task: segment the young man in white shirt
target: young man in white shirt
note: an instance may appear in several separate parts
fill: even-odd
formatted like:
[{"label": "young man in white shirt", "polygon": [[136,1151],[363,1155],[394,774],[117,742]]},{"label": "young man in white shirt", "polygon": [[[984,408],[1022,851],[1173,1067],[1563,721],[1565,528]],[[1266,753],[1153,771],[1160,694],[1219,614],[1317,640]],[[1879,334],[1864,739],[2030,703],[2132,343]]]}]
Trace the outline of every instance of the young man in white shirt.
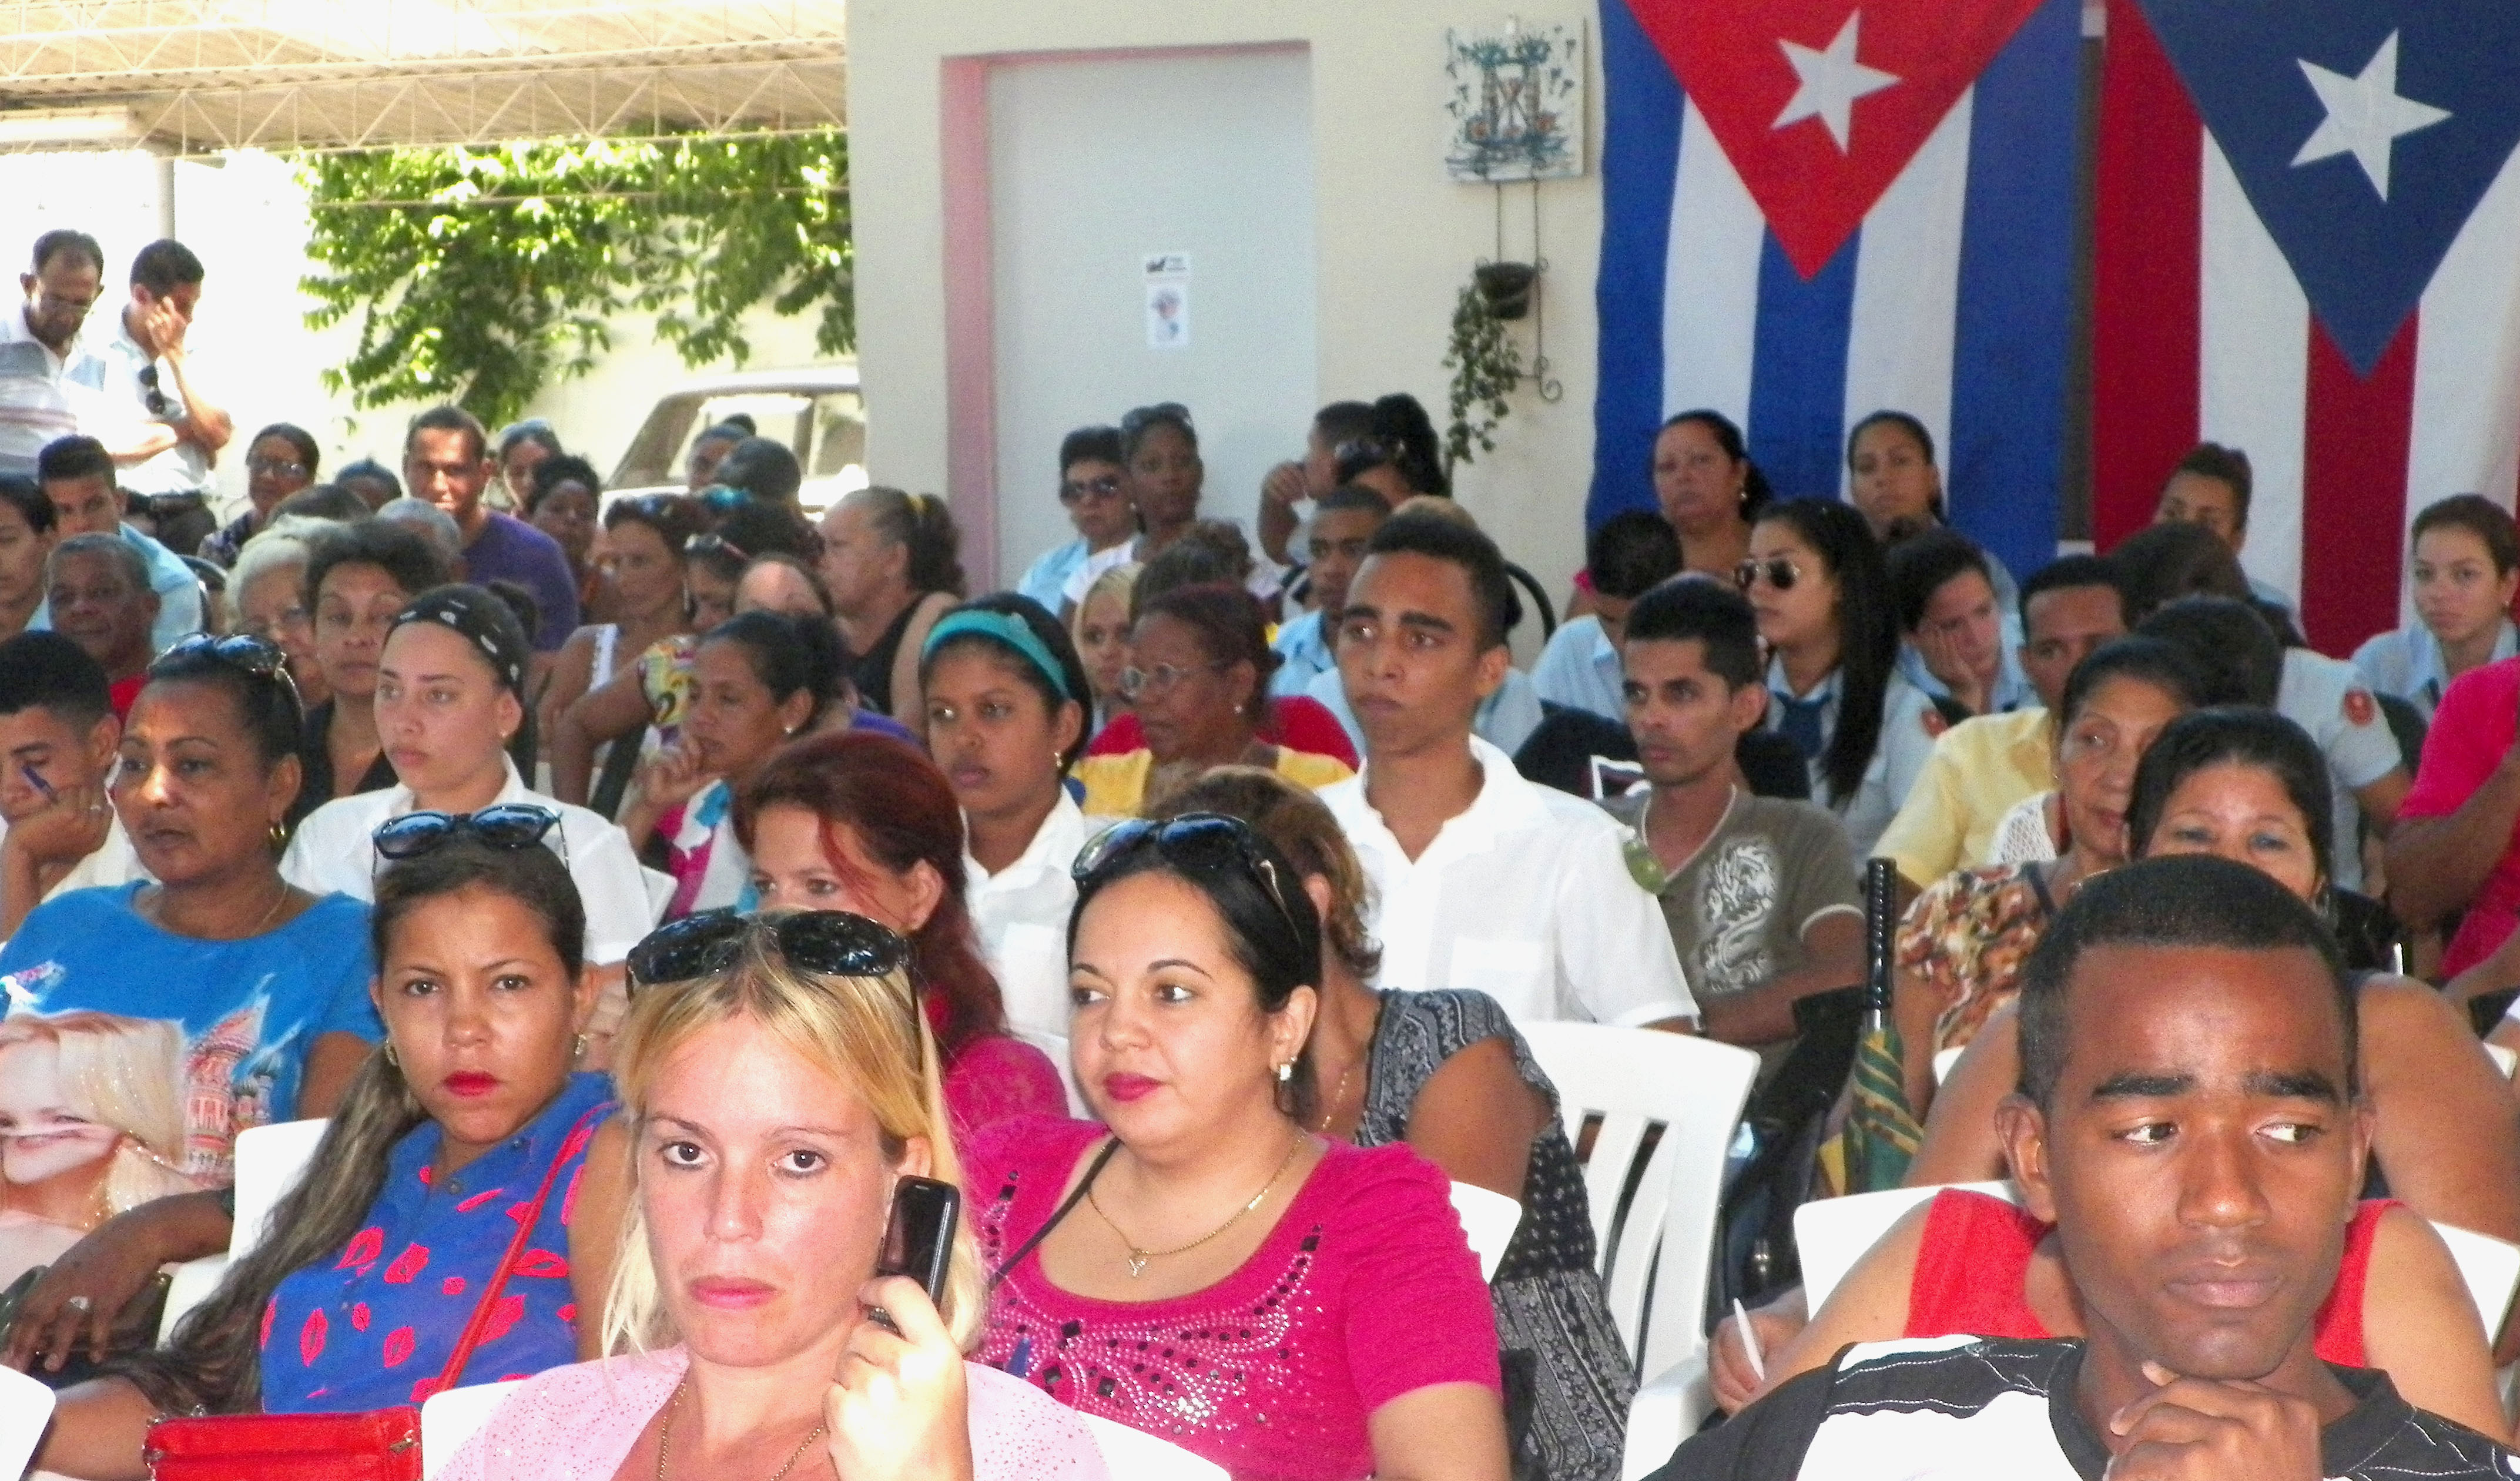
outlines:
[{"label": "young man in white shirt", "polygon": [[1366,764],[1357,778],[1322,790],[1321,797],[1343,827],[1375,889],[1372,930],[1383,949],[1380,986],[1396,990],[1477,989],[1497,999],[1512,1016],[1690,1030],[1697,1012],[1657,903],[1632,878],[1622,854],[1623,829],[1590,803],[1524,781],[1505,752],[1472,735],[1473,713],[1504,683],[1509,660],[1504,625],[1512,597],[1502,558],[1484,533],[1451,520],[1411,513],[1378,529],[1349,592],[1336,642],[1343,691],[1366,735]]},{"label": "young man in white shirt", "polygon": [[233,418],[202,395],[191,372],[187,340],[206,274],[197,254],[171,239],[150,243],[133,259],[128,296],[109,332],[91,341],[103,367],[100,388],[80,410],[81,430],[104,442],[118,471],[117,483],[154,523],[154,532],[178,554],[191,554],[218,522],[202,503],[211,486],[211,462],[233,437]]}]

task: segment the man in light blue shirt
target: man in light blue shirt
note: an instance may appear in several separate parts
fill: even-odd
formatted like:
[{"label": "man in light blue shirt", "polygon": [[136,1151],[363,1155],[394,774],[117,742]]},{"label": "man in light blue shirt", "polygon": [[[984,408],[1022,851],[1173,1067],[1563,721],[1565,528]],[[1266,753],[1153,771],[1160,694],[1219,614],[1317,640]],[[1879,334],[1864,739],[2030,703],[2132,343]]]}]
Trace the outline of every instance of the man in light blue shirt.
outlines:
[{"label": "man in light blue shirt", "polygon": [[1620,649],[1627,613],[1639,597],[1681,571],[1682,552],[1674,528],[1655,512],[1631,510],[1607,519],[1588,537],[1586,569],[1595,591],[1595,613],[1570,620],[1553,634],[1531,673],[1539,699],[1626,723]]},{"label": "man in light blue shirt", "polygon": [[[113,533],[134,548],[148,568],[151,588],[158,595],[159,608],[151,630],[153,651],[161,652],[204,626],[201,585],[191,568],[159,542],[120,521],[122,500],[111,455],[97,438],[75,435],[55,440],[41,451],[37,466],[37,478],[55,513],[57,538],[65,540],[79,534]],[[50,604],[38,607],[28,626],[36,631],[51,629]]]},{"label": "man in light blue shirt", "polygon": [[[2210,530],[2237,557],[2243,554],[2253,484],[2252,468],[2245,451],[2209,442],[2200,444],[2182,459],[2164,487],[2157,506],[2155,522],[2193,522]],[[2280,610],[2289,620],[2295,613],[2290,598],[2279,589],[2252,575],[2246,577],[2252,599]]]},{"label": "man in light blue shirt", "polygon": [[1328,672],[1335,679],[1336,661],[1333,639],[1349,588],[1373,534],[1389,516],[1390,508],[1380,493],[1361,485],[1344,485],[1318,500],[1307,540],[1313,610],[1282,626],[1273,647],[1282,660],[1270,685],[1273,696],[1287,697],[1306,694],[1314,679]]},{"label": "man in light blue shirt", "polygon": [[1121,435],[1116,427],[1098,426],[1079,428],[1066,435],[1059,450],[1060,483],[1058,497],[1079,536],[1043,554],[1026,570],[1015,589],[1057,616],[1073,592],[1080,594],[1106,570],[1128,559],[1137,528],[1127,491]]}]

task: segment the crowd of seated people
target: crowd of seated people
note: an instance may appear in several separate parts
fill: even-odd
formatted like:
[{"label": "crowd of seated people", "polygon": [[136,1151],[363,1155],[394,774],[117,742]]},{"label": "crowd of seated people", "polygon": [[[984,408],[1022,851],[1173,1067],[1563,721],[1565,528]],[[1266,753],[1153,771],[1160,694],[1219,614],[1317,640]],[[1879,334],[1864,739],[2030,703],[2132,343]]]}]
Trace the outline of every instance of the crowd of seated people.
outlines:
[{"label": "crowd of seated people", "polygon": [[[519,1219],[537,1251],[461,1381],[531,1378],[446,1465],[460,1477],[690,1473],[1102,1475],[1094,1424],[1128,1425],[1247,1477],[1616,1478],[1641,1351],[1608,1298],[1583,1167],[1592,1140],[1521,1032],[1553,1019],[1705,1037],[1757,1054],[1762,1088],[1799,1061],[1813,1004],[1866,976],[1863,861],[1896,863],[1894,1026],[1915,1186],[2014,1180],[2021,1202],[1947,1190],[1896,1225],[1821,1309],[1774,1289],[1708,1334],[1712,1394],[1735,1416],[1672,1457],[1671,1474],[1864,1474],[1865,1415],[1932,1391],[1955,1437],[2000,1430],[1956,1368],[1869,1347],[1956,1336],[2054,1419],[2065,1454],[2200,1445],[2174,1407],[2358,1437],[2409,1465],[2511,1430],[2492,1369],[2520,1353],[2520,1325],[2478,1321],[2437,1225],[2520,1243],[2520,1100],[2479,1037],[2520,1048],[2520,531],[2490,500],[2448,498],[2412,524],[2412,626],[2329,657],[2241,566],[2249,464],[2209,444],[2166,471],[2158,522],[2113,550],[2014,573],[1956,528],[1927,427],[1895,409],[1863,418],[1844,449],[1850,492],[1773,489],[1722,414],[1675,416],[1653,446],[1653,503],[1594,528],[1567,623],[1541,633],[1509,559],[1452,494],[1424,408],[1404,394],[1324,407],[1262,486],[1251,534],[1209,511],[1192,411],[1162,402],[1068,435],[1054,490],[1074,535],[975,596],[944,500],[877,485],[807,516],[794,454],[734,423],[693,436],[687,493],[615,497],[545,423],[491,433],[453,406],[413,419],[400,471],[342,469],[293,426],[255,434],[246,505],[202,543],[226,583],[172,632],[148,535],[117,524],[113,469],[74,437],[0,487],[0,1243],[9,1358],[62,1390],[43,1469],[139,1477],[155,1417],[358,1411],[419,1402],[439,1386]],[[230,1250],[238,1134],[300,1117],[331,1122],[270,1229],[156,1345],[157,1271]],[[939,1291],[877,1274],[877,1245],[901,1176],[958,1183],[965,1220]],[[2277,1290],[2204,1336],[2142,1263],[2187,1259],[2185,1237]],[[1448,1189],[1503,1193],[1522,1210],[1486,1282]]]}]

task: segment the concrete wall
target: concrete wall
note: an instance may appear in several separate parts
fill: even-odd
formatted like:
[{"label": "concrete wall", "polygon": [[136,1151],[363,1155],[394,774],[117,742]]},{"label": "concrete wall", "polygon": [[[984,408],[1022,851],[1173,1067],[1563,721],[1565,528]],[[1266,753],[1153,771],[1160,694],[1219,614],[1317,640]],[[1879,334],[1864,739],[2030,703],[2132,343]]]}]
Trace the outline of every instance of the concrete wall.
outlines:
[{"label": "concrete wall", "polygon": [[[1503,23],[1506,14],[1429,0],[1176,0],[1160,6],[1118,0],[852,0],[849,113],[859,267],[860,362],[869,399],[870,473],[878,481],[950,492],[969,533],[994,527],[996,457],[985,355],[990,315],[987,251],[971,247],[988,206],[986,73],[996,60],[1053,54],[1298,45],[1308,48],[1316,159],[1318,389],[1323,400],[1412,390],[1443,424],[1449,374],[1441,366],[1455,295],[1476,260],[1496,252],[1496,195],[1489,187],[1452,184],[1443,173],[1444,30]],[[1596,334],[1593,296],[1601,212],[1598,175],[1541,187],[1550,358],[1565,394],[1552,405],[1520,391],[1493,453],[1459,473],[1459,495],[1509,553],[1557,590],[1581,562],[1582,508],[1590,473]],[[1530,186],[1507,189],[1506,255],[1531,255]],[[1598,155],[1600,87],[1597,66],[1591,91],[1588,155]],[[1247,507],[1253,491],[1209,489],[1221,508]],[[963,365],[948,344],[969,345],[977,333],[984,363]],[[1301,448],[1301,420],[1282,431],[1289,454]],[[1576,6],[1524,21],[1586,18]],[[1032,553],[1007,551],[1002,575]],[[1046,478],[1019,496],[1047,497]],[[1529,321],[1513,329],[1529,353]]]}]

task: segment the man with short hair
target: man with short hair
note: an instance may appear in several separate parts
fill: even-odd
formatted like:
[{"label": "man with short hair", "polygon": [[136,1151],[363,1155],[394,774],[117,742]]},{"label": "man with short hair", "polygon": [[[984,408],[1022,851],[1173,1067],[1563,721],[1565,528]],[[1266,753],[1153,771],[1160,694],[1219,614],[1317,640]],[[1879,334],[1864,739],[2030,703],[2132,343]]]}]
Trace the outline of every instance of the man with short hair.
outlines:
[{"label": "man with short hair", "polygon": [[[111,453],[96,438],[74,434],[46,445],[36,463],[36,478],[55,514],[57,534],[65,538],[81,534],[113,534],[131,546],[142,562],[147,587],[157,594],[158,607],[151,638],[155,651],[162,651],[204,626],[201,581],[186,563],[160,542],[121,521],[123,502]],[[39,607],[28,626],[39,630],[52,625],[50,606]]]},{"label": "man with short hair", "polygon": [[1512,599],[1502,556],[1478,529],[1414,512],[1393,517],[1376,532],[1348,594],[1338,634],[1339,676],[1366,735],[1366,759],[1359,776],[1322,790],[1321,798],[1342,825],[1373,888],[1371,931],[1382,945],[1381,987],[1403,990],[1459,988],[1485,991],[1515,1017],[1684,1028],[1698,1012],[1654,902],[1630,875],[1622,856],[1623,830],[1595,806],[1522,779],[1507,753],[1472,734],[1472,715],[1507,674],[1506,616]]},{"label": "man with short hair", "polygon": [[1627,613],[1639,599],[1682,569],[1681,545],[1669,522],[1656,512],[1637,510],[1610,516],[1588,536],[1586,569],[1594,593],[1593,611],[1568,620],[1553,633],[1532,669],[1532,680],[1541,700],[1622,722],[1627,713],[1620,646]]},{"label": "man with short hair", "polygon": [[217,524],[206,505],[213,459],[234,435],[233,420],[226,411],[207,400],[193,373],[187,341],[206,275],[199,257],[177,241],[160,239],[142,248],[132,263],[127,300],[113,320],[112,332],[93,342],[103,370],[96,395],[80,406],[80,430],[102,441],[114,461],[121,488],[156,535],[171,549],[190,554]]},{"label": "man with short hair", "polygon": [[[2206,441],[2182,457],[2164,486],[2156,507],[2155,523],[2192,522],[2214,534],[2237,559],[2243,554],[2253,489],[2253,469],[2245,451]],[[2247,579],[2252,599],[2274,606],[2290,618],[2294,608],[2281,591],[2250,574]]]},{"label": "man with short hair", "polygon": [[2124,592],[2116,566],[2093,556],[2069,556],[2052,562],[2022,584],[2020,608],[2024,639],[2017,655],[2040,705],[1966,720],[1939,737],[1905,803],[1876,845],[1875,854],[1893,859],[1907,888],[1922,890],[1958,869],[1990,863],[1998,826],[2014,805],[2053,788],[2051,713],[2075,665],[2097,647],[2128,632]]},{"label": "man with short hair", "polygon": [[2264,873],[2215,856],[2147,859],[2088,882],[2059,914],[2027,964],[2020,1002],[2021,1084],[1997,1114],[2026,1211],[2048,1225],[2087,1336],[2042,1340],[1926,1337],[1852,1345],[1829,1365],[1792,1379],[1717,1429],[1684,1442],[1656,1480],[1961,1481],[2076,1476],[2116,1481],[2342,1481],[2510,1477],[2520,1462],[2501,1442],[2408,1405],[2383,1372],[2321,1362],[2314,1325],[2337,1281],[2369,1150],[2372,1122],[2359,1086],[2355,991],[2321,917]]},{"label": "man with short hair", "polygon": [[1758,1051],[1773,1069],[1796,1037],[1793,1004],[1804,997],[1860,982],[1865,965],[1862,909],[1848,836],[1834,813],[1810,803],[1755,796],[1738,785],[1734,756],[1739,738],[1760,726],[1768,700],[1753,610],[1740,593],[1706,580],[1665,581],[1625,606],[1622,656],[1626,716],[1649,785],[1600,804],[1634,832],[1631,872],[1656,895],[1709,1036]]},{"label": "man with short hair", "polygon": [[84,651],[108,674],[112,709],[116,718],[126,718],[158,651],[150,636],[159,604],[158,595],[149,587],[147,565],[137,551],[112,534],[75,534],[57,543],[47,562],[47,603],[53,629]]},{"label": "man with short hair", "polygon": [[107,795],[106,785],[115,761],[120,730],[106,670],[74,642],[57,633],[27,632],[0,643],[0,941],[5,941],[38,903],[72,889],[122,884],[145,875]]},{"label": "man with short hair", "polygon": [[1336,673],[1337,662],[1331,641],[1354,577],[1372,536],[1390,516],[1390,506],[1376,490],[1352,483],[1331,490],[1317,501],[1307,538],[1312,610],[1281,627],[1273,646],[1282,661],[1271,680],[1271,694],[1284,698],[1303,695],[1318,676]]},{"label": "man with short hair", "polygon": [[1106,571],[1130,559],[1136,528],[1128,497],[1120,435],[1115,426],[1096,426],[1074,429],[1063,438],[1059,451],[1058,499],[1076,532],[1076,538],[1050,549],[1029,565],[1015,589],[1054,615],[1061,613],[1069,588],[1082,593]]},{"label": "man with short hair", "polygon": [[452,404],[435,407],[414,418],[406,434],[404,478],[412,496],[433,504],[453,517],[465,543],[461,551],[469,580],[481,586],[500,579],[515,581],[531,593],[542,618],[534,646],[545,653],[559,650],[579,623],[576,584],[558,542],[531,524],[483,506],[482,496],[499,466],[488,454],[486,430],[472,414]]},{"label": "man with short hair", "polygon": [[101,291],[104,268],[103,250],[92,236],[71,229],[44,232],[34,244],[31,270],[20,276],[24,299],[17,312],[0,313],[0,379],[17,382],[0,408],[0,471],[30,473],[43,446],[79,428],[72,397],[88,397],[102,381],[103,366],[79,339],[81,330]]}]

